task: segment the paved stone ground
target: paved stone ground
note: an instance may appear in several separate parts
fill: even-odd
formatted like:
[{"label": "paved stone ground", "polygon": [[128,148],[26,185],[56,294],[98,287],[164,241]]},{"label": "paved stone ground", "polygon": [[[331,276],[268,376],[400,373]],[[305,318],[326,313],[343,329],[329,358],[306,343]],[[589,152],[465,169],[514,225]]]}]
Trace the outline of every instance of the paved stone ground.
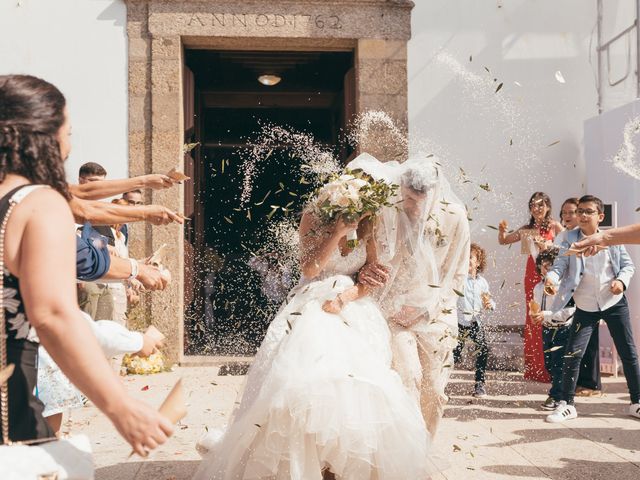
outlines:
[{"label": "paved stone ground", "polygon": [[[451,398],[439,434],[434,443],[434,464],[444,469],[433,474],[434,479],[580,479],[635,480],[640,478],[640,421],[626,416],[627,395],[624,379],[605,378],[605,396],[578,400],[579,418],[562,425],[547,424],[543,420],[545,414],[537,406],[546,398],[544,385],[524,381],[521,375],[507,372],[493,372],[489,375],[487,399],[473,400],[468,394],[473,384],[470,372],[457,371],[453,376],[449,391]],[[219,376],[217,367],[182,367],[173,372],[149,376],[126,377],[124,381],[133,395],[158,406],[177,378],[181,376],[188,392],[189,414],[177,428],[174,437],[145,461],[135,457],[128,459],[129,450],[106,419],[92,405],[76,411],[64,427],[75,433],[87,433],[92,439],[98,480],[178,480],[189,479],[197,465],[199,457],[194,448],[195,442],[205,430],[205,426],[216,427],[224,425],[245,377],[233,376]]]}]

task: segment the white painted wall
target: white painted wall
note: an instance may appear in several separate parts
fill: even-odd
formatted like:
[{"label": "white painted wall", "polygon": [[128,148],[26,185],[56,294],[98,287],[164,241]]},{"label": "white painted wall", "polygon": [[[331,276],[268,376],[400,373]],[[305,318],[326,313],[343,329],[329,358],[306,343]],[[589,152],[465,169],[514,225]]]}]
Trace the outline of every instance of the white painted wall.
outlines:
[{"label": "white painted wall", "polygon": [[[581,0],[511,0],[507,1],[417,0],[412,19],[412,39],[409,44],[409,125],[412,149],[439,154],[464,200],[478,210],[472,212],[473,240],[486,247],[495,260],[486,273],[499,307],[492,321],[502,324],[524,324],[523,280],[525,263],[517,244],[510,250],[497,244],[497,233],[486,225],[497,226],[501,219],[507,219],[512,226],[521,226],[527,219],[527,202],[532,191],[541,190],[552,196],[555,218],[563,199],[584,193],[583,124],[585,119],[597,114],[597,99],[593,69],[589,62],[589,48],[596,22],[596,2]],[[475,183],[462,184],[456,177],[460,166]],[[477,185],[488,181],[492,191],[484,192]],[[567,83],[560,83],[554,75],[559,70]],[[501,82],[504,87],[497,93],[493,93]],[[471,200],[477,195],[480,203]]]},{"label": "white painted wall", "polygon": [[[640,205],[640,181],[624,173],[612,169],[610,161],[620,149],[623,143],[623,133],[625,125],[631,120],[640,116],[640,99],[587,120],[584,125],[585,133],[586,158],[588,178],[587,184],[589,191],[607,203],[618,202],[617,224],[621,226],[640,222],[640,214],[634,210]],[[636,266],[636,274],[627,291],[629,301],[636,344],[640,345],[640,245],[628,245],[627,248]],[[640,138],[636,135],[632,140],[636,150],[640,149]],[[634,165],[639,165],[637,157]]]},{"label": "white painted wall", "polygon": [[0,4],[0,74],[21,73],[36,75],[56,85],[66,95],[73,125],[73,150],[67,165],[68,180],[76,182],[79,165],[88,161],[98,162],[106,168],[110,178],[123,178],[128,172],[127,119],[127,78],[126,7],[123,0],[3,0]]}]

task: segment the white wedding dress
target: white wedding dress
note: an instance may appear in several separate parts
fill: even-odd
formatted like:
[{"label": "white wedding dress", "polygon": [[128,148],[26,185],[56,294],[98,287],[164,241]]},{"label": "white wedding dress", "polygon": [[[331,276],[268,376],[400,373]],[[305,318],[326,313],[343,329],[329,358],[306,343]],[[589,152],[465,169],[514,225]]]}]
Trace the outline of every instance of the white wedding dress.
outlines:
[{"label": "white wedding dress", "polygon": [[390,334],[385,320],[373,300],[364,298],[347,304],[339,316],[322,311],[322,304],[353,285],[351,276],[365,264],[365,248],[361,245],[345,258],[336,250],[321,277],[310,282],[301,281],[273,321],[249,371],[242,399],[220,441],[213,446],[203,460],[194,478],[198,480],[264,479],[285,480],[320,480],[322,468],[329,468],[339,480],[421,480],[427,478],[428,435],[418,406],[407,393],[399,377],[391,368]]}]

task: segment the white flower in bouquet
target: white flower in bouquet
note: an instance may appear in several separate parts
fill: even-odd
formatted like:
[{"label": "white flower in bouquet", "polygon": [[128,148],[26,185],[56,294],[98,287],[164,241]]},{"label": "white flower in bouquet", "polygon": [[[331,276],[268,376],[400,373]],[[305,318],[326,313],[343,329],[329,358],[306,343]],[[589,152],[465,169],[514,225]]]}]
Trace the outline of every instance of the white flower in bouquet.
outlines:
[{"label": "white flower in bouquet", "polygon": [[[366,214],[375,215],[383,206],[390,206],[389,200],[397,189],[397,185],[391,185],[381,181],[376,181],[360,170],[352,171],[348,170],[344,173],[335,177],[316,192],[314,204],[314,209],[317,215],[324,221],[329,222],[341,217],[348,223],[353,223]],[[357,234],[355,230],[347,234],[348,247],[354,248],[358,244]]]}]

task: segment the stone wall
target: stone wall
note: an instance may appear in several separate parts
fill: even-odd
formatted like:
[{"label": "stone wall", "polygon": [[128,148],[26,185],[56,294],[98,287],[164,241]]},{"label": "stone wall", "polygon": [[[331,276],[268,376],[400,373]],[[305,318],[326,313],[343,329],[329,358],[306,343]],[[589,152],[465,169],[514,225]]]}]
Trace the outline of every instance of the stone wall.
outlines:
[{"label": "stone wall", "polygon": [[[353,50],[355,54],[356,80],[356,112],[372,109],[385,110],[406,132],[407,124],[407,42],[410,37],[410,18],[413,2],[406,0],[289,1],[194,1],[128,0],[127,30],[129,38],[129,143],[130,175],[154,172],[165,172],[176,166],[181,167],[183,134],[182,69],[184,48],[271,50]],[[172,247],[167,266],[173,274],[174,280],[166,292],[150,294],[138,312],[165,333],[169,340],[165,354],[171,362],[180,361],[183,350],[183,232],[181,226],[154,227],[137,225],[133,229],[131,251],[137,258],[147,256],[165,243]],[[184,204],[182,187],[153,193],[147,200],[182,212]]]}]

